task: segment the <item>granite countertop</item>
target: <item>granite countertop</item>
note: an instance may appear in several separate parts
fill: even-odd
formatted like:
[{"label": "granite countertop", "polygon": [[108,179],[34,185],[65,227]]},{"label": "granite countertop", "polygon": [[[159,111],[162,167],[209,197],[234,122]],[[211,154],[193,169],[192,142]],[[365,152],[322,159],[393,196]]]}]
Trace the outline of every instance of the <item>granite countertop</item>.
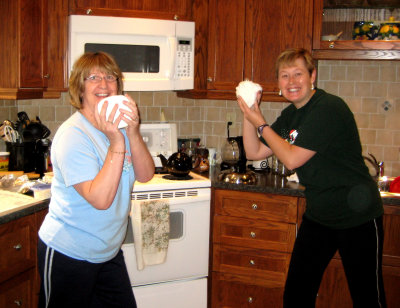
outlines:
[{"label": "granite countertop", "polygon": [[[265,171],[255,172],[256,180],[256,184],[243,184],[227,183],[219,180],[218,177],[220,170],[217,166],[210,169],[209,173],[201,173],[201,175],[210,177],[212,189],[214,188],[252,192],[266,193],[300,197],[304,197],[304,187],[298,183],[289,181],[285,178]],[[0,225],[34,213],[47,208],[49,204],[49,199],[41,200],[32,199],[32,204],[21,209],[2,215],[0,213]],[[382,198],[384,205],[393,205],[400,206],[400,194],[395,195],[382,193]]]},{"label": "granite countertop", "polygon": [[[256,180],[256,184],[238,184],[222,182],[217,178],[221,171],[218,166],[210,169],[209,176],[213,188],[227,189],[232,190],[278,194],[291,196],[304,197],[304,186],[296,182],[288,181],[286,177],[279,176],[266,171],[255,171]],[[400,206],[400,194],[381,193],[384,205],[396,205]]]}]

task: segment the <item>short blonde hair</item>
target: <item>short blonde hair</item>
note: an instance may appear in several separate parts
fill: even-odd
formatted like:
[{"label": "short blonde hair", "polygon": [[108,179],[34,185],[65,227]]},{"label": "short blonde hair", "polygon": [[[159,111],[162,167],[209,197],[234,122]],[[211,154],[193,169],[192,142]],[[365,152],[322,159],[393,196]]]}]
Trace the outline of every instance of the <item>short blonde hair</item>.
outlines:
[{"label": "short blonde hair", "polygon": [[309,51],[303,48],[292,48],[284,51],[277,58],[275,66],[276,76],[278,78],[279,71],[281,67],[286,66],[291,66],[299,58],[304,60],[305,64],[306,67],[310,74],[310,76],[315,69],[316,68],[314,60],[312,56]]},{"label": "short blonde hair", "polygon": [[113,75],[117,77],[117,90],[118,94],[122,94],[123,90],[123,75],[118,65],[114,59],[110,54],[103,52],[88,52],[79,57],[74,64],[69,81],[69,89],[70,101],[71,105],[78,109],[82,109],[82,95],[84,91],[85,87],[85,80],[90,74],[93,69],[96,68],[101,72],[108,75]]}]

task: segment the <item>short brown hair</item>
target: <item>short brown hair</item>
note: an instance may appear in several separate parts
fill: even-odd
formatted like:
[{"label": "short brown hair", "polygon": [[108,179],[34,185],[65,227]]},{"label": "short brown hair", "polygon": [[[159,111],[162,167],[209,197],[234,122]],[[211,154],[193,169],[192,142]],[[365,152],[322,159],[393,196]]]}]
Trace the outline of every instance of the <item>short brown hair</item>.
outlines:
[{"label": "short brown hair", "polygon": [[316,67],[315,66],[314,60],[312,56],[309,51],[303,48],[292,48],[284,51],[279,55],[276,61],[275,68],[276,72],[276,76],[278,79],[279,69],[283,66],[289,66],[293,64],[296,60],[300,58],[304,60],[306,67],[310,74],[311,75],[313,71],[314,71]]},{"label": "short brown hair", "polygon": [[70,101],[71,105],[78,109],[82,109],[82,93],[84,92],[85,84],[84,86],[85,80],[90,74],[93,68],[99,69],[102,73],[109,74],[113,75],[117,77],[117,88],[118,94],[122,94],[123,90],[123,76],[121,71],[118,65],[112,56],[107,53],[103,52],[88,52],[79,57],[74,64],[69,81],[69,89]]}]

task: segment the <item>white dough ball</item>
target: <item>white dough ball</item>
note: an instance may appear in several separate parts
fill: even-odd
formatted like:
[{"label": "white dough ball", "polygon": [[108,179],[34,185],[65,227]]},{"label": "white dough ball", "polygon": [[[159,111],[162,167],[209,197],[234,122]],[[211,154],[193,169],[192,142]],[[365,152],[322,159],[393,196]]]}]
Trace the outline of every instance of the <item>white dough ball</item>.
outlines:
[{"label": "white dough ball", "polygon": [[[115,114],[113,121],[114,122],[120,114],[120,109],[131,111],[126,105],[124,105],[123,101],[129,101],[128,98],[122,95],[117,95],[113,96],[110,96],[103,99],[99,102],[98,106],[98,110],[99,114],[100,114],[102,107],[105,101],[108,101],[108,106],[106,112],[106,120],[108,120],[109,116],[115,105],[118,105],[118,109],[116,113]],[[118,126],[118,128],[123,128],[129,125],[123,120],[121,120]]]},{"label": "white dough ball", "polygon": [[254,103],[256,99],[258,91],[262,91],[262,87],[258,84],[248,80],[247,80],[240,82],[238,86],[236,88],[236,96],[241,96],[248,106],[250,108]]}]

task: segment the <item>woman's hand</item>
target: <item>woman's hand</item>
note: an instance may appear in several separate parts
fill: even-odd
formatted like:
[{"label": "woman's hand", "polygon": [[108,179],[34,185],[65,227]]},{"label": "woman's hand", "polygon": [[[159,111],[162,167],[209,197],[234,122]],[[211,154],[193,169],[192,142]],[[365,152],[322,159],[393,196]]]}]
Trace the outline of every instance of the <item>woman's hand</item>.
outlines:
[{"label": "woman's hand", "polygon": [[126,129],[127,134],[128,136],[132,136],[136,134],[139,134],[140,121],[140,117],[138,108],[136,103],[128,94],[124,95],[128,98],[128,102],[125,101],[123,102],[129,109],[130,110],[120,109],[121,114],[120,115],[121,120],[123,119],[128,125]]},{"label": "woman's hand", "polygon": [[108,101],[106,100],[103,105],[99,114],[97,111],[98,109],[98,105],[96,105],[96,109],[94,113],[95,119],[97,123],[98,129],[106,135],[109,140],[111,144],[122,142],[124,143],[124,139],[123,135],[118,128],[119,123],[122,117],[118,117],[115,121],[113,120],[118,109],[118,105],[115,105],[107,118],[106,113],[108,105]]},{"label": "woman's hand", "polygon": [[258,91],[257,95],[256,100],[252,107],[250,109],[248,106],[241,96],[238,96],[237,100],[239,107],[243,113],[244,117],[244,119],[251,123],[254,127],[257,127],[261,125],[266,123],[266,122],[259,108],[262,93]]}]

